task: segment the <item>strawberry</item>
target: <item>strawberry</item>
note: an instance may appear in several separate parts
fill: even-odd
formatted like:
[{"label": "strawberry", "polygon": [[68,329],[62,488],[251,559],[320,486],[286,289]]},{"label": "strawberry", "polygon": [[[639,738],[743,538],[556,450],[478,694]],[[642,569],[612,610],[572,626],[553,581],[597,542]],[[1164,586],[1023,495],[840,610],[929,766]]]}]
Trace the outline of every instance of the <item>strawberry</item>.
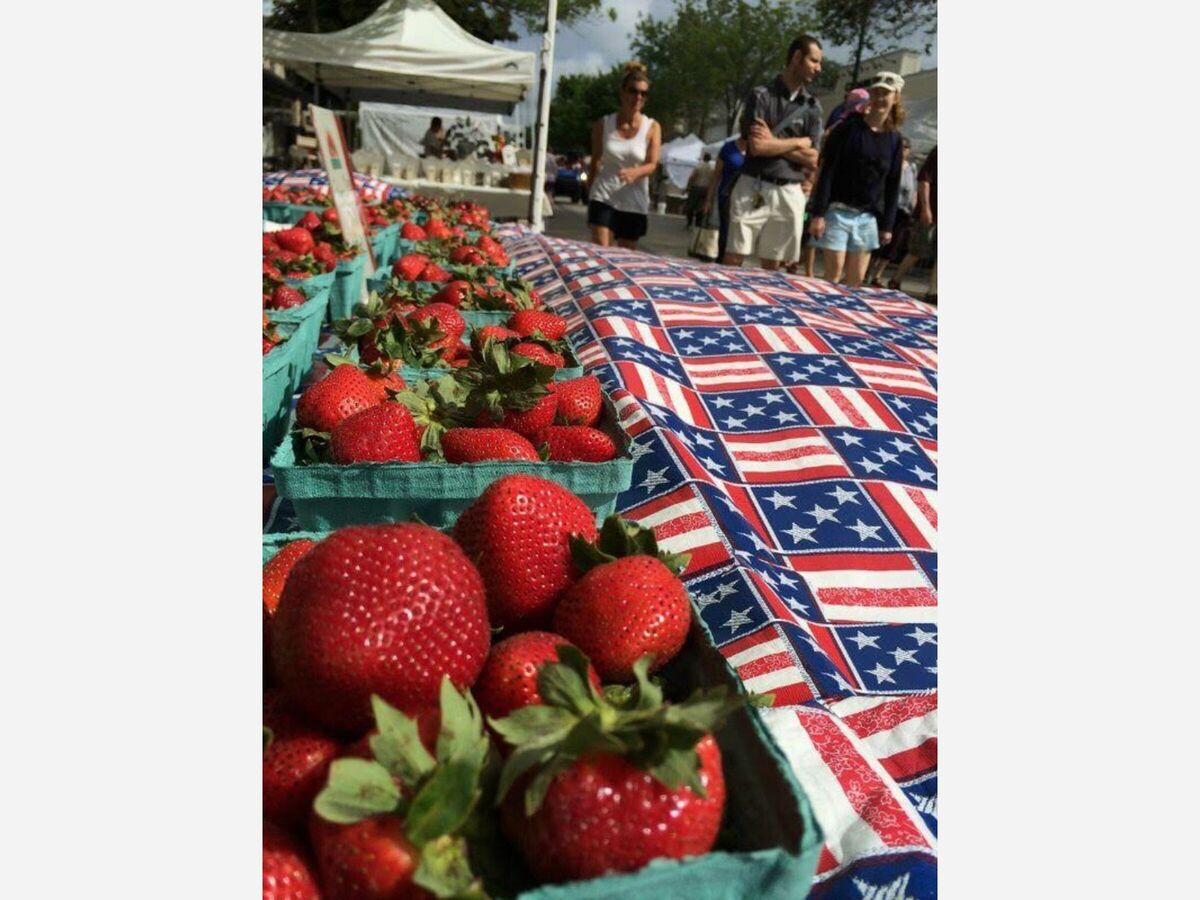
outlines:
[{"label": "strawberry", "polygon": [[398,372],[381,369],[377,371],[370,370],[366,373],[373,386],[377,388],[380,396],[380,403],[389,400],[393,394],[405,390],[407,386],[404,380]]},{"label": "strawberry", "polygon": [[381,900],[416,900],[433,896],[414,884],[412,879],[420,859],[418,851],[405,837],[402,819],[394,815],[370,817],[349,825],[334,824],[314,815],[310,830],[325,900],[361,900],[366,897]]},{"label": "strawberry", "polygon": [[403,709],[418,709],[436,703],[442,674],[462,689],[474,683],[485,661],[491,639],[483,580],[462,549],[449,537],[426,525],[409,523],[347,527],[333,532],[309,551],[293,568],[272,623],[271,648],[275,674],[288,699],[317,723],[336,731],[360,734],[370,725],[370,695],[375,693]]},{"label": "strawberry", "polygon": [[540,398],[531,408],[524,410],[506,410],[501,421],[502,427],[510,429],[527,438],[532,439],[553,422],[557,401],[554,394],[550,393]]},{"label": "strawberry", "polygon": [[442,434],[441,443],[442,451],[447,462],[457,464],[479,462],[487,460],[512,460],[539,461],[538,450],[524,437],[505,428],[456,428]]},{"label": "strawberry", "polygon": [[286,309],[300,306],[307,302],[308,298],[302,290],[284,284],[276,287],[272,293],[266,307],[273,309]]},{"label": "strawberry", "polygon": [[487,258],[478,248],[467,245],[463,245],[452,249],[449,256],[451,262],[459,265],[482,266],[487,264]]},{"label": "strawberry", "polygon": [[[502,718],[519,708],[543,703],[537,684],[538,672],[544,663],[558,661],[557,648],[570,643],[559,635],[543,631],[529,631],[506,638],[494,645],[473,691],[482,712],[490,718]],[[589,666],[589,678],[597,690],[601,690],[601,682],[594,669]]]},{"label": "strawberry", "polygon": [[279,249],[274,237],[271,233],[265,233],[262,235],[263,245],[263,250],[264,256]]},{"label": "strawberry", "polygon": [[446,282],[451,280],[451,275],[444,269],[436,263],[430,261],[421,272],[416,280],[428,282]]},{"label": "strawberry", "polygon": [[315,878],[300,844],[284,831],[268,822],[263,822],[263,900],[323,900]]},{"label": "strawberry", "polygon": [[552,389],[557,397],[556,422],[568,425],[581,425],[594,426],[599,420],[602,408],[602,395],[600,383],[596,376],[586,375],[578,378],[554,383]]},{"label": "strawberry", "polygon": [[322,211],[321,218],[322,222],[339,223],[339,215],[335,207],[330,207]]},{"label": "strawberry", "polygon": [[283,282],[283,276],[280,270],[268,260],[264,260],[262,269],[264,278],[277,282]]},{"label": "strawberry", "polygon": [[336,267],[338,260],[331,244],[323,241],[317,243],[312,253],[313,257],[324,267],[325,271],[331,271]]},{"label": "strawberry", "polygon": [[616,458],[616,447],[612,439],[602,431],[586,426],[569,426],[551,425],[539,431],[533,442],[538,448],[545,444],[548,448],[548,459],[556,461],[602,462]]},{"label": "strawberry", "polygon": [[420,462],[419,436],[411,413],[402,403],[383,402],[347,417],[333,428],[330,440],[330,460],[337,465],[369,462]]},{"label": "strawberry", "polygon": [[310,232],[303,228],[294,227],[275,233],[276,241],[279,246],[287,251],[301,255],[311,252],[315,246],[315,242]]},{"label": "strawberry", "polygon": [[572,559],[583,575],[565,593],[554,611],[553,628],[588,655],[605,682],[628,682],[634,678],[634,663],[647,654],[653,657],[650,672],[658,671],[680,651],[687,637],[692,617],[688,594],[676,573],[685,567],[689,557],[660,553],[653,532],[613,515],[606,518],[597,544],[572,539]]},{"label": "strawberry", "polygon": [[329,766],[340,750],[337,742],[305,722],[287,707],[286,702],[277,690],[266,690],[263,696],[263,723],[270,733],[269,741],[263,753],[263,816],[288,830],[301,830],[307,822],[313,799],[324,785]]},{"label": "strawberry", "polygon": [[510,318],[507,326],[523,337],[532,337],[539,331],[542,337],[548,340],[555,341],[562,339],[566,332],[567,326],[566,320],[561,317],[547,311],[527,309],[516,312]]},{"label": "strawberry", "polygon": [[432,218],[426,224],[425,229],[429,238],[437,240],[443,240],[453,236],[450,229],[442,219]]},{"label": "strawberry", "polygon": [[304,213],[304,214],[297,223],[297,227],[301,227],[311,232],[321,226],[321,218],[315,213],[310,210]]},{"label": "strawberry", "polygon": [[556,648],[560,662],[543,663],[537,678],[543,704],[523,707],[490,725],[515,749],[508,755],[501,776],[501,825],[541,881],[556,882],[592,879],[608,872],[633,872],[660,858],[677,859],[708,853],[718,837],[726,795],[722,759],[712,732],[748,700],[723,687],[698,691],[682,704],[664,703],[662,690],[647,677],[648,659],[638,660],[635,685],[624,695],[608,696],[589,682],[586,657],[568,644]]},{"label": "strawberry", "polygon": [[269,338],[264,336],[262,340],[262,351],[263,355],[268,354],[277,344]]},{"label": "strawberry", "polygon": [[273,614],[278,604],[287,577],[295,563],[315,544],[312,540],[300,539],[284,544],[263,567],[263,606],[268,613]]},{"label": "strawberry", "polygon": [[453,533],[469,558],[476,563],[486,586],[489,612],[492,620],[502,626],[526,627],[547,622],[557,600],[579,577],[569,546],[573,534],[590,543],[596,537],[595,516],[583,501],[557,483],[530,475],[512,474],[494,481],[458,520]]},{"label": "strawberry", "polygon": [[301,394],[296,407],[296,422],[298,427],[319,432],[331,432],[338,423],[349,416],[380,403],[377,388],[371,384],[365,373],[355,365],[338,365],[322,380],[312,385]]},{"label": "strawberry", "polygon": [[471,292],[471,283],[463,280],[456,280],[448,283],[430,298],[430,302],[443,303],[450,306],[457,307],[462,307],[469,297]]},{"label": "strawberry", "polygon": [[400,232],[400,237],[405,240],[416,242],[426,240],[428,236],[425,230],[415,223],[407,220],[401,227]]},{"label": "strawberry", "polygon": [[528,358],[540,363],[558,368],[562,368],[566,364],[563,355],[551,351],[539,344],[530,342],[522,342],[515,345],[512,349],[512,353]]},{"label": "strawberry", "polygon": [[520,337],[516,333],[503,326],[495,325],[487,325],[480,328],[476,329],[472,335],[472,346],[478,349],[482,348],[488,340],[496,340],[505,341],[511,338]]},{"label": "strawberry", "polygon": [[403,281],[416,281],[430,261],[428,256],[418,253],[410,253],[402,256],[391,264],[393,275]]},{"label": "strawberry", "polygon": [[435,320],[440,331],[447,337],[452,339],[454,345],[458,345],[466,327],[465,321],[461,314],[452,306],[439,302],[431,302],[430,304],[411,313],[407,318],[412,321],[424,321],[430,319]]}]

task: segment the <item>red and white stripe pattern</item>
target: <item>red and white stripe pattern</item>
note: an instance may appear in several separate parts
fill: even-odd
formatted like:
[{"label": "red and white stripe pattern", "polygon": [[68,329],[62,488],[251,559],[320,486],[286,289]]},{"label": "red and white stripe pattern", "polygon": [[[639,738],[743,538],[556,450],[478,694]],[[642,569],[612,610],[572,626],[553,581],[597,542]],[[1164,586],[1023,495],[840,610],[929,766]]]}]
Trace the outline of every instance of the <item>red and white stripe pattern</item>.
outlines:
[{"label": "red and white stripe pattern", "polygon": [[905,433],[908,429],[873,391],[850,388],[810,386],[789,389],[792,395],[801,406],[814,424],[825,426],[846,426],[858,428],[895,431]]},{"label": "red and white stripe pattern", "polygon": [[689,302],[679,302],[660,300],[653,303],[662,323],[667,326],[680,326],[689,325],[704,326],[731,325],[732,321],[727,313],[719,303]]},{"label": "red and white stripe pattern", "polygon": [[677,489],[624,512],[623,516],[654,530],[659,549],[671,553],[687,553],[691,555],[684,577],[689,577],[709,569],[727,564],[731,557],[718,531],[714,528],[704,505],[692,486],[685,485]]},{"label": "red and white stripe pattern", "polygon": [[674,354],[674,349],[669,338],[664,330],[635,319],[617,316],[595,318],[591,324],[599,337],[622,337],[631,339],[641,344],[653,347],[663,352]]},{"label": "red and white stripe pattern", "polygon": [[569,279],[566,284],[573,292],[582,291],[592,288],[602,287],[605,283],[617,280],[620,276],[611,270],[602,271]]},{"label": "red and white stripe pattern", "polygon": [[885,771],[898,781],[906,781],[933,770],[937,763],[937,693],[930,693],[891,698],[883,697],[853,697],[833,703],[829,707],[859,738]]},{"label": "red and white stripe pattern", "polygon": [[895,343],[890,342],[886,345],[895,352],[916,365],[925,368],[937,371],[937,353],[935,349],[923,349],[906,347]]},{"label": "red and white stripe pattern", "polygon": [[635,436],[647,430],[653,426],[652,420],[642,407],[638,399],[626,390],[619,389],[610,395],[618,417],[622,425],[631,436]]},{"label": "red and white stripe pattern", "polygon": [[937,841],[890,774],[853,730],[832,713],[812,706],[785,709],[763,710],[763,718],[787,757],[802,788],[811,799],[815,815],[825,836],[827,851],[817,869],[820,876],[865,856],[908,851],[933,851]]},{"label": "red and white stripe pattern", "polygon": [[786,281],[803,291],[809,293],[844,295],[846,291],[833,283],[803,276],[789,275],[785,276]]},{"label": "red and white stripe pattern", "polygon": [[911,364],[858,357],[842,357],[849,367],[873,389],[898,394],[924,397],[933,400],[937,400],[937,392],[919,370]]},{"label": "red and white stripe pattern", "polygon": [[646,401],[669,409],[690,425],[712,429],[713,424],[701,400],[696,392],[640,363],[622,360],[615,364],[623,382],[632,394]]},{"label": "red and white stripe pattern", "polygon": [[701,392],[721,392],[754,388],[777,387],[781,383],[766,363],[758,355],[741,355],[737,356],[690,358],[680,358],[680,362],[693,386]]},{"label": "red and white stripe pattern", "polygon": [[857,310],[853,310],[841,308],[838,308],[833,311],[838,315],[857,325],[871,325],[892,328],[896,327],[895,324],[883,316],[875,313],[868,313]]},{"label": "red and white stripe pattern", "polygon": [[750,483],[783,483],[846,476],[851,474],[836,452],[817,429],[795,428],[764,433],[742,434],[722,434],[721,439],[732,458],[743,481]]},{"label": "red and white stripe pattern", "polygon": [[868,336],[862,329],[852,323],[845,321],[832,315],[828,316],[805,309],[798,312],[805,325],[838,333],[856,336]]},{"label": "red and white stripe pattern", "polygon": [[778,305],[773,301],[760,293],[742,288],[714,286],[708,286],[706,289],[709,294],[720,302],[727,304],[763,306]]},{"label": "red and white stripe pattern", "polygon": [[742,333],[754,349],[766,353],[788,352],[806,354],[830,354],[834,352],[832,347],[814,330],[797,326],[788,326],[755,324],[742,326]]},{"label": "red and white stripe pattern", "polygon": [[786,639],[775,626],[768,626],[721,647],[721,652],[736,671],[748,691],[774,694],[772,706],[777,707],[798,705],[812,699],[814,694],[797,662],[794,653]]},{"label": "red and white stripe pattern", "polygon": [[789,556],[788,561],[803,577],[830,622],[867,622],[932,623],[936,621],[936,592],[925,575],[905,553],[815,553]]},{"label": "red and white stripe pattern", "polygon": [[912,299],[882,298],[863,294],[862,299],[875,310],[884,315],[919,316],[927,316],[931,315],[930,308]]},{"label": "red and white stripe pattern", "polygon": [[864,483],[865,488],[875,502],[886,514],[907,547],[922,550],[936,550],[937,528],[937,515],[935,504],[936,492],[894,482],[874,481]]},{"label": "red and white stripe pattern", "polygon": [[588,296],[595,301],[644,300],[648,296],[645,290],[635,285],[622,285],[618,286],[591,291]]},{"label": "red and white stripe pattern", "polygon": [[937,460],[938,445],[936,440],[924,438],[916,438],[917,442],[925,451],[931,460],[936,464]]},{"label": "red and white stripe pattern", "polygon": [[581,271],[599,266],[608,266],[606,261],[589,256],[578,257],[572,260],[564,254],[560,258],[558,267],[562,275],[569,275]]},{"label": "red and white stripe pattern", "polygon": [[610,357],[601,342],[597,340],[590,342],[574,351],[577,358],[586,370],[610,361]]}]

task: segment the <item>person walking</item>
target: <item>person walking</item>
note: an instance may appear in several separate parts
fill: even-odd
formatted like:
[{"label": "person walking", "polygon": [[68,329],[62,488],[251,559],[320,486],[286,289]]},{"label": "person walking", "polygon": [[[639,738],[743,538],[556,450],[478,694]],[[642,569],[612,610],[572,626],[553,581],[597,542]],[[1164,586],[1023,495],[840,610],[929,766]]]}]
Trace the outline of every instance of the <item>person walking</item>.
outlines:
[{"label": "person walking", "polygon": [[710,228],[715,210],[719,237],[717,261],[723,261],[725,257],[729,223],[729,199],[732,188],[744,164],[747,142],[743,137],[727,139],[719,151],[712,178],[702,206],[702,213]]},{"label": "person walking", "polygon": [[916,166],[910,161],[911,145],[908,137],[902,137],[902,164],[895,226],[892,233],[892,241],[874,253],[868,271],[867,284],[873,287],[883,287],[886,270],[889,264],[894,263],[899,264],[907,253],[912,219],[916,201]]},{"label": "person walking", "polygon": [[643,113],[650,84],[647,71],[640,62],[630,62],[625,65],[619,92],[619,110],[594,122],[592,137],[592,161],[589,175],[590,195],[588,221],[594,243],[609,247],[615,241],[621,248],[636,249],[637,242],[646,232],[650,200],[649,176],[657,170],[661,145],[660,124]]},{"label": "person walking", "polygon": [[894,278],[886,284],[890,289],[901,290],[901,281],[920,259],[932,258],[929,291],[923,299],[930,303],[937,304],[937,250],[936,237],[937,205],[936,201],[937,165],[937,147],[935,146],[923,164],[917,176],[917,221],[913,227],[909,251],[900,264]]},{"label": "person walking", "polygon": [[900,129],[906,114],[900,98],[904,82],[898,74],[880,71],[870,83],[871,102],[864,113],[851,115],[830,132],[821,152],[821,163],[813,193],[809,228],[817,248],[823,250],[825,280],[837,282],[845,272],[844,284],[855,289],[863,284],[871,252],[891,240],[898,202],[902,152]]},{"label": "person walking", "polygon": [[820,104],[806,89],[821,71],[823,50],[816,37],[800,35],[788,47],[784,69],[770,85],[753,88],[744,105],[740,134],[748,142],[745,162],[730,196],[730,221],[725,264],[739,267],[746,256],[755,254],[764,268],[772,270],[799,257],[806,196],[801,185],[816,164],[823,119]]},{"label": "person walking", "polygon": [[711,154],[705,150],[702,156],[702,160],[697,164],[690,175],[686,186],[687,192],[687,227],[700,225],[704,217],[703,209],[709,186],[713,179],[714,167]]}]

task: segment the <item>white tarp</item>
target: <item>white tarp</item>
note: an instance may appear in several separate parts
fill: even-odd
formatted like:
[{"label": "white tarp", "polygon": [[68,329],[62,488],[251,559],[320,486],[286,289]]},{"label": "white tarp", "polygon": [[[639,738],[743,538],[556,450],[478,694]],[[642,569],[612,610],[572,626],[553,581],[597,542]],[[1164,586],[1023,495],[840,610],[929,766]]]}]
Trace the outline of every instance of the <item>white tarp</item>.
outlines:
[{"label": "white tarp", "polygon": [[937,96],[911,101],[905,100],[907,118],[901,130],[903,134],[909,137],[912,148],[912,158],[924,158],[937,143]]},{"label": "white tarp", "polygon": [[700,160],[705,146],[702,140],[693,133],[661,145],[660,161],[664,171],[671,183],[681,190],[685,189],[693,170]]},{"label": "white tarp", "polygon": [[512,131],[514,126],[511,121],[497,114],[468,112],[461,110],[362,102],[359,111],[359,123],[362,131],[364,148],[382,154],[387,160],[394,160],[401,156],[417,157],[423,155],[422,139],[434,117],[440,117],[452,143],[488,141],[499,131]]},{"label": "white tarp", "polygon": [[402,94],[468,98],[484,104],[514,104],[523,100],[534,76],[534,54],[491,45],[466,32],[431,0],[388,0],[366,20],[338,32],[317,34],[263,30],[263,57],[278,62],[352,100],[400,99]]}]

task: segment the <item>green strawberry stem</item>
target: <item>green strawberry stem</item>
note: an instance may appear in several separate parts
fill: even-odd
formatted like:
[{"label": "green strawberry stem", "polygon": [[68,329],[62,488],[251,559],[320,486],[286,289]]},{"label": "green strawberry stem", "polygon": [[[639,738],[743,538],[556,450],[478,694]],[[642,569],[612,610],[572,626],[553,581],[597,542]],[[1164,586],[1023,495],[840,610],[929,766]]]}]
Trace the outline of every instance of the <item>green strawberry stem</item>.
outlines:
[{"label": "green strawberry stem", "polygon": [[702,797],[707,795],[699,776],[700,762],[694,746],[706,735],[716,730],[731,713],[747,704],[748,696],[731,693],[727,686],[696,690],[684,703],[665,704],[661,688],[647,677],[652,657],[644,655],[634,666],[636,683],[626,690],[600,693],[588,678],[588,660],[576,647],[565,645],[558,648],[558,663],[546,663],[538,673],[538,688],[544,704],[522,707],[501,720],[488,719],[493,729],[514,748],[501,771],[497,802],[501,801],[521,776],[530,775],[524,798],[525,814],[532,815],[541,805],[554,777],[588,754],[605,753],[620,755],[673,790],[686,786]]},{"label": "green strawberry stem", "polygon": [[596,542],[591,543],[577,536],[571,536],[571,548],[572,560],[582,573],[595,567],[620,558],[638,555],[646,555],[656,557],[678,576],[686,569],[692,555],[686,553],[675,554],[660,550],[653,530],[636,524],[613,513],[605,519]]}]

